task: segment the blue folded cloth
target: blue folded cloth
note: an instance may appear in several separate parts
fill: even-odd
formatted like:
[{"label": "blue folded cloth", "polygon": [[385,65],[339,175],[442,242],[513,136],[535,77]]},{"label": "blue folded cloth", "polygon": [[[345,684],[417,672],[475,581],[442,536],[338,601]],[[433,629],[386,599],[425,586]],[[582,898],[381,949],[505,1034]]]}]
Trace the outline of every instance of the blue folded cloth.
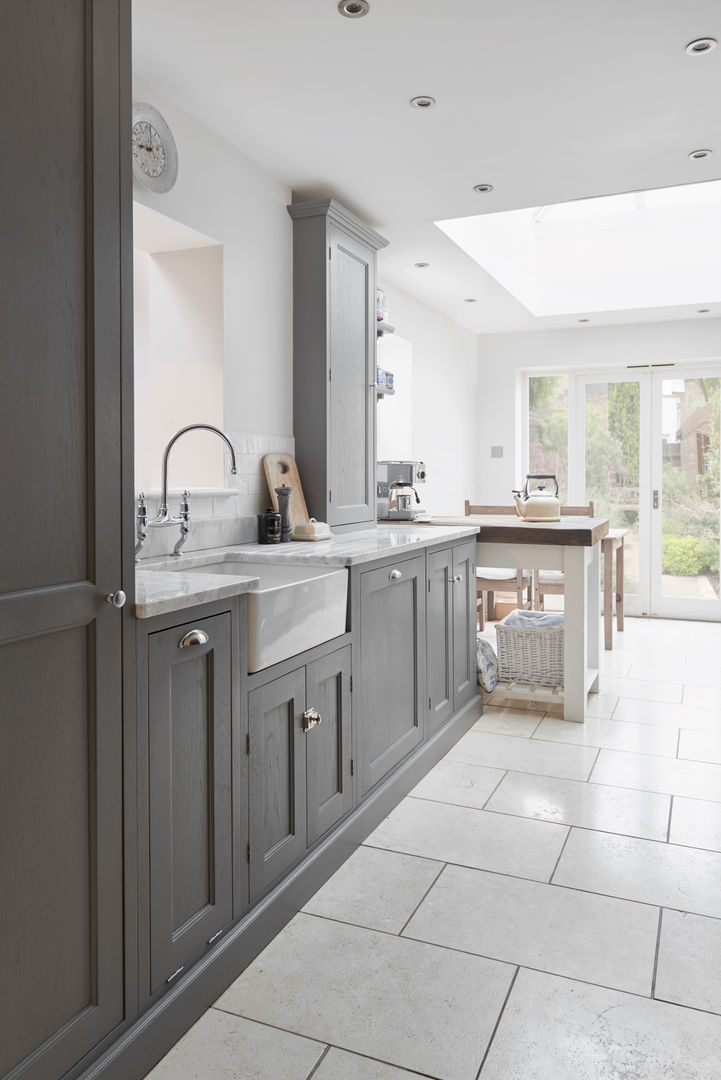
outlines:
[{"label": "blue folded cloth", "polygon": [[488,693],[492,692],[498,684],[498,663],[496,654],[490,643],[480,636],[477,643],[477,683]]}]

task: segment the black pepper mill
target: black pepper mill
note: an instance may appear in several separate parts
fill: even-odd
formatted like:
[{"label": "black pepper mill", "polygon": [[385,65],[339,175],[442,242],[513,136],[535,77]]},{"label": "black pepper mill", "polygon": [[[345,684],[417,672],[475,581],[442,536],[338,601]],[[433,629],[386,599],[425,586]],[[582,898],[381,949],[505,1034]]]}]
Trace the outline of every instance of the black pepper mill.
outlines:
[{"label": "black pepper mill", "polygon": [[289,502],[292,492],[292,488],[284,485],[276,488],[275,491],[278,496],[278,510],[281,516],[281,542],[288,542],[292,540],[292,527],[290,519],[289,506]]}]

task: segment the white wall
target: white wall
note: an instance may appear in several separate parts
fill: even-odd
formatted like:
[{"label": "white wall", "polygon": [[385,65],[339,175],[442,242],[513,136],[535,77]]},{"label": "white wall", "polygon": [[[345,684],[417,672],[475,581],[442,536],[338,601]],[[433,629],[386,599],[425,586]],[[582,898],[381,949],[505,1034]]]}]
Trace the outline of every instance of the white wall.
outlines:
[{"label": "white wall", "polygon": [[[212,246],[152,254],[135,250],[135,486],[147,492],[160,487],[162,450],[179,427],[198,422],[222,427],[224,367],[222,289],[222,246]],[[225,487],[224,449],[220,441],[208,433],[192,432],[180,440],[171,457],[170,486],[196,489]]]},{"label": "white wall", "polygon": [[424,460],[428,469],[428,482],[420,492],[424,508],[432,513],[463,514],[465,500],[476,486],[476,336],[385,280],[380,282],[385,291],[389,311],[388,320],[412,347],[412,374],[413,392],[411,460]]},{"label": "white wall", "polygon": [[377,412],[377,460],[413,460],[413,352],[412,343],[395,333],[390,335],[386,334],[377,340],[377,364],[394,374],[394,395],[388,394],[378,399]]},{"label": "white wall", "polygon": [[[491,335],[481,335],[478,339],[477,443],[478,469],[473,501],[492,504],[510,502],[512,488],[518,487],[525,473],[521,450],[521,433],[515,421],[520,409],[523,371],[539,368],[560,372],[586,369],[623,368],[627,365],[707,360],[721,357],[721,319],[698,320],[693,320]],[[504,446],[504,456],[500,459],[491,459],[492,445]]]},{"label": "white wall", "polygon": [[133,100],[149,102],[159,109],[174,133],[179,157],[178,179],[173,189],[165,195],[152,194],[135,182],[134,199],[220,242],[223,246],[224,276],[224,428],[236,431],[292,435],[292,223],[285,209],[292,193],[215,134],[141,80],[134,79]]}]

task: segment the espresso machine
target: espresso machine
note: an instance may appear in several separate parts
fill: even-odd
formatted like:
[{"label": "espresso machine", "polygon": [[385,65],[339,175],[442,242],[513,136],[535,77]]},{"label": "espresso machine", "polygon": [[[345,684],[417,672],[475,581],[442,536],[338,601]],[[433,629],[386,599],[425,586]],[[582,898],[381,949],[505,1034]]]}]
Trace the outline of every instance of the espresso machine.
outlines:
[{"label": "espresso machine", "polygon": [[379,520],[412,521],[424,514],[416,485],[426,482],[426,465],[421,461],[378,461],[377,466],[377,515]]}]

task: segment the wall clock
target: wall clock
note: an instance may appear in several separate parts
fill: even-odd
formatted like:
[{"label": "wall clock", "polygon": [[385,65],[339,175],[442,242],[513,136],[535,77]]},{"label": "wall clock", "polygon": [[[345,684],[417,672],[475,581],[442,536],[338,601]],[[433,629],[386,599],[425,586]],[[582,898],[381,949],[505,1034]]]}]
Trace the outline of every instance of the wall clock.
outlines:
[{"label": "wall clock", "polygon": [[160,113],[152,105],[145,103],[134,103],[132,110],[132,137],[133,175],[144,187],[156,193],[165,193],[171,189],[177,177],[178,161],[176,145],[170,128]]}]

